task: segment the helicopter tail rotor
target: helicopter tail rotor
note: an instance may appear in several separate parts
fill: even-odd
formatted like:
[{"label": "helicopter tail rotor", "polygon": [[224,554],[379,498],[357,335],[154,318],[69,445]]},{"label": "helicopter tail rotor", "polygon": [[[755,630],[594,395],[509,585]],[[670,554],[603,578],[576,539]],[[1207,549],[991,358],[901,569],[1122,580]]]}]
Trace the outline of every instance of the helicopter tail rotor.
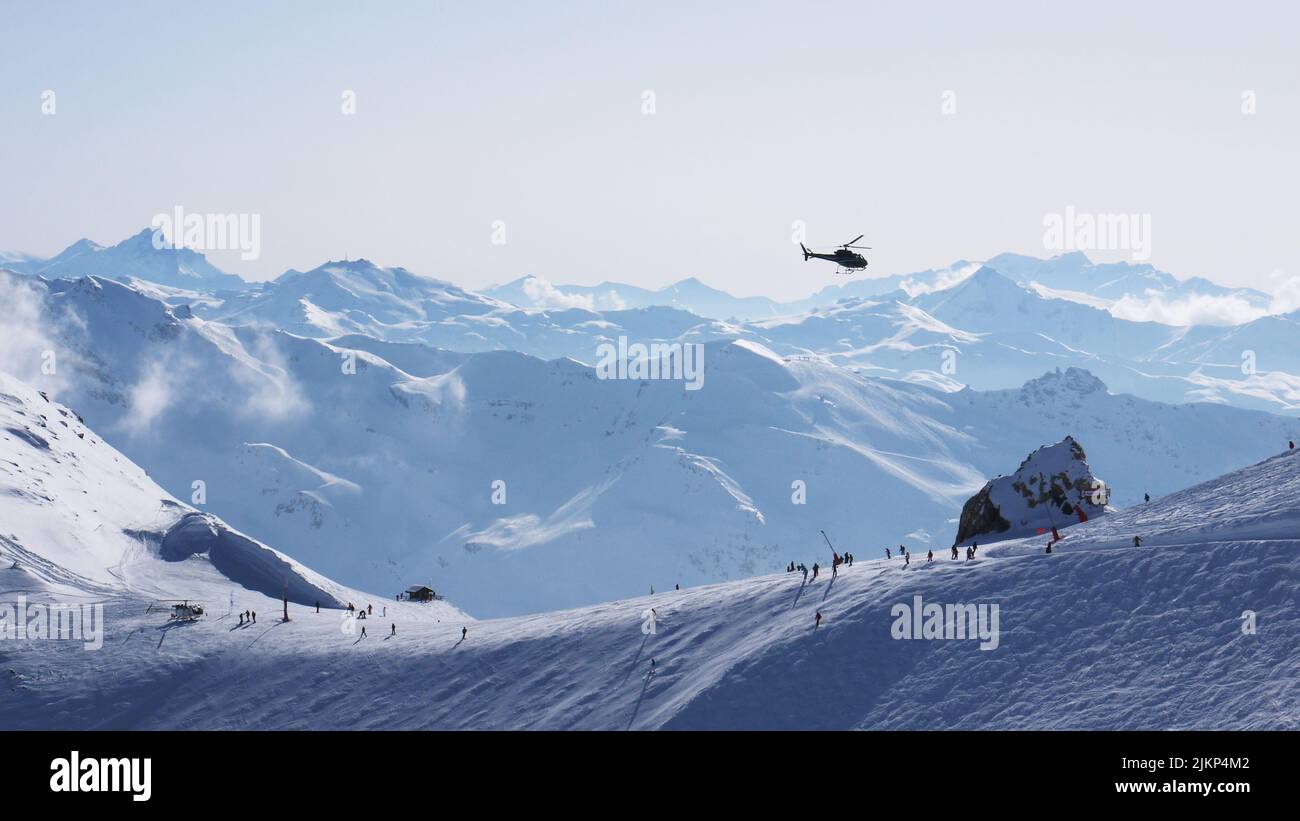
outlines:
[{"label": "helicopter tail rotor", "polygon": [[800,244],[803,254],[804,262],[811,258],[812,254],[801,242]]}]

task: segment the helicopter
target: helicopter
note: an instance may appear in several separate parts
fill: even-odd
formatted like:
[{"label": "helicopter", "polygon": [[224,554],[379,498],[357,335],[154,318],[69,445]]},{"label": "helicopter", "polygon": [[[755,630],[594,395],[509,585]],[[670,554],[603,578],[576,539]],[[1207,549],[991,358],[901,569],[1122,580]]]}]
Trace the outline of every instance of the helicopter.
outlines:
[{"label": "helicopter", "polygon": [[[204,613],[204,609],[201,604],[187,600],[163,600],[160,604],[169,602],[173,603],[171,608],[172,612],[168,619],[171,621],[181,621],[190,622],[197,621]],[[152,604],[149,609],[152,610]]]},{"label": "helicopter", "polygon": [[867,267],[868,263],[864,256],[850,249],[872,250],[870,247],[854,245],[865,235],[860,235],[840,246],[835,252],[830,254],[818,253],[810,251],[800,242],[805,261],[811,258],[825,259],[837,263],[838,267],[835,273],[849,275],[854,271]]}]

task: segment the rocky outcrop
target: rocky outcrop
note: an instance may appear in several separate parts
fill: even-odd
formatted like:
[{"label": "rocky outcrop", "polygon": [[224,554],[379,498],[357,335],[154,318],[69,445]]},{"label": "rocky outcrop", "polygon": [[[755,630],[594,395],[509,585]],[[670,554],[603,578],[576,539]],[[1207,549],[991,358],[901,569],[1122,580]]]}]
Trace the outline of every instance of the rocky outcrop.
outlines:
[{"label": "rocky outcrop", "polygon": [[991,480],[964,504],[961,514],[955,544],[963,544],[982,537],[1015,538],[1065,527],[1109,512],[1109,489],[1104,481],[1094,475],[1087,463],[1085,450],[1072,436],[1066,436],[1061,442],[1038,448],[1024,460],[1014,474]]}]

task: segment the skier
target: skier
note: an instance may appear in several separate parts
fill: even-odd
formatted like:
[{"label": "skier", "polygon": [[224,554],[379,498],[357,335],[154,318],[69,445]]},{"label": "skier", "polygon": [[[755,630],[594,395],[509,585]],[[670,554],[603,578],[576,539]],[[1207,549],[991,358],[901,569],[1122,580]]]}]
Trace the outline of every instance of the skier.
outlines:
[{"label": "skier", "polygon": [[966,558],[968,561],[974,559],[973,549],[968,546],[966,553]]},{"label": "skier", "polygon": [[815,617],[815,629],[819,626],[822,619],[822,615],[821,615],[820,611],[817,611]]},{"label": "skier", "polygon": [[256,615],[255,611],[251,611],[251,619],[252,623],[256,623]]},{"label": "skier", "polygon": [[958,559],[958,549],[956,544],[954,544],[951,549],[951,559],[954,560]]},{"label": "skier", "polygon": [[649,589],[650,589],[650,595],[653,596],[654,594],[654,589],[652,584]]},{"label": "skier", "polygon": [[1150,502],[1150,498],[1149,493],[1144,493],[1144,500],[1147,504],[1148,503]]},{"label": "skier", "polygon": [[244,614],[240,612],[239,617],[239,624],[241,627],[244,623]]},{"label": "skier", "polygon": [[808,580],[808,570],[806,566],[800,563],[799,568],[802,572],[802,580],[805,585]]},{"label": "skier", "polygon": [[315,612],[318,613],[320,612],[320,605],[319,601],[316,601],[315,606]]},{"label": "skier", "polygon": [[1134,539],[1134,547],[1141,547],[1141,537],[1135,534]]},{"label": "skier", "polygon": [[891,550],[889,548],[885,548],[886,556],[887,560],[892,558]]},{"label": "skier", "polygon": [[395,623],[394,622],[391,626],[391,631],[390,635],[395,635],[396,633]]},{"label": "skier", "polygon": [[905,567],[910,565],[910,554],[904,551],[903,555],[905,560]]},{"label": "skier", "polygon": [[680,583],[676,583],[675,586],[675,590],[680,591]]},{"label": "skier", "polygon": [[363,625],[361,629],[361,636],[362,638],[366,637],[367,633],[366,632],[366,627]]},{"label": "skier", "polygon": [[656,663],[654,658],[652,657],[650,661],[650,669],[649,673],[652,677],[656,671]]},{"label": "skier", "polygon": [[383,613],[382,611],[381,617],[386,617],[386,606],[383,607]]},{"label": "skier", "polygon": [[815,562],[812,568],[812,573],[814,581],[816,579],[819,571],[819,564]]},{"label": "skier", "polygon": [[373,604],[368,604],[367,612],[368,616],[373,614]]},{"label": "skier", "polygon": [[927,555],[927,563],[932,563],[933,561],[933,552],[932,550],[928,550]]},{"label": "skier", "polygon": [[971,548],[971,552],[973,558],[977,553],[978,546],[977,542],[973,542]]},{"label": "skier", "polygon": [[462,631],[462,641],[466,639],[467,635],[467,627],[463,626]]}]

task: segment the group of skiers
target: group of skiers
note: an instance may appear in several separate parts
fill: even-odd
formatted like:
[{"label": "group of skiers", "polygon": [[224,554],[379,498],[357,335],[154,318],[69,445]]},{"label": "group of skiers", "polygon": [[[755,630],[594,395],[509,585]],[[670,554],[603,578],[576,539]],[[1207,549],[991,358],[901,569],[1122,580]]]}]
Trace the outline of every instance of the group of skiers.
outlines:
[{"label": "group of skiers", "polygon": [[[787,568],[787,572],[801,572],[803,580],[806,584],[809,576],[809,568],[802,563],[795,564],[793,561]],[[812,580],[816,579],[820,570],[820,566],[817,562],[812,567]]]},{"label": "group of skiers", "polygon": [[[347,603],[347,611],[351,614],[356,614],[356,618],[360,619],[364,619],[373,614],[373,604],[369,604],[358,612],[356,607],[350,602]],[[386,606],[382,607],[381,617],[386,617]],[[319,612],[319,603],[317,603],[317,612]]]},{"label": "group of skiers", "polygon": [[[356,616],[357,620],[374,615],[374,604],[369,604],[357,611],[356,605],[348,601],[347,606],[347,612]],[[247,610],[239,614],[239,626],[257,624],[257,611]],[[469,627],[460,627],[460,639],[462,643],[469,634]],[[398,626],[394,621],[389,626],[389,635],[398,635]],[[321,603],[317,600],[316,607],[316,613],[321,613]],[[361,638],[365,638],[365,625],[361,625]],[[382,616],[389,614],[389,608],[384,607],[382,611]],[[234,596],[231,596],[231,604],[234,604]]]},{"label": "group of skiers", "polygon": [[[842,556],[833,550],[832,577],[836,576],[840,565],[852,566],[854,558],[852,554],[847,552]],[[805,583],[808,579],[808,568],[802,563],[795,564],[792,560],[786,568],[786,572],[790,573],[795,572],[802,572]],[[819,563],[814,563],[812,570],[812,579],[816,579],[821,569]]]},{"label": "group of skiers", "polygon": [[[966,560],[973,560],[977,554],[978,546],[977,542],[972,542],[972,544],[966,548],[965,552],[966,556]],[[958,547],[955,543],[951,548],[951,559],[955,560],[959,559],[959,554]]]}]

